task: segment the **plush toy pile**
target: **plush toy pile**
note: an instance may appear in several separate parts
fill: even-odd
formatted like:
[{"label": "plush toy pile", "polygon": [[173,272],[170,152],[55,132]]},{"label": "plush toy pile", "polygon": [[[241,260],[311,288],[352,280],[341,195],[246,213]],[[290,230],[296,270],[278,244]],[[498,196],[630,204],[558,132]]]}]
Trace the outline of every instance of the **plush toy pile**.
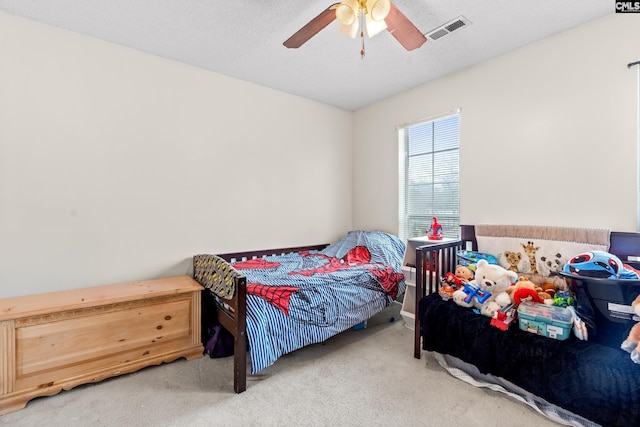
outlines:
[{"label": "plush toy pile", "polygon": [[[485,316],[492,317],[492,325],[505,330],[516,320],[518,306],[525,300],[537,303],[568,308],[573,317],[573,330],[576,337],[582,340],[588,340],[586,325],[577,313],[575,307],[576,301],[573,294],[566,287],[560,288],[551,280],[545,281],[546,277],[536,276],[534,281],[526,274],[516,272],[513,264],[506,268],[497,263],[497,259],[492,255],[471,251],[458,251],[459,264],[454,272],[449,272],[442,280],[439,292],[444,301],[451,299],[459,306],[470,308]],[[606,252],[594,250],[573,256],[563,265],[558,264],[558,270],[568,274],[595,278],[618,279],[640,279],[639,271],[624,263],[614,255]],[[621,348],[630,353],[633,361],[640,364],[640,322],[633,327]],[[633,303],[636,315],[640,317],[640,294]]]},{"label": "plush toy pile", "polygon": [[455,273],[449,272],[442,278],[442,282],[439,291],[441,297],[446,300],[450,299],[456,290],[464,288],[465,284],[474,279],[474,274],[473,270],[466,266],[458,265],[456,267]]},{"label": "plush toy pile", "polygon": [[453,294],[453,299],[456,304],[465,307],[474,307],[479,310],[481,314],[491,317],[501,308],[511,303],[511,299],[507,291],[517,279],[517,274],[498,265],[490,264],[483,259],[477,262],[475,275],[473,280],[469,282],[461,289],[456,290]]},{"label": "plush toy pile", "polygon": [[506,291],[510,296],[512,303],[519,304],[523,299],[528,299],[533,301],[539,303],[552,304],[555,293],[555,285],[551,284],[547,284],[546,289],[535,284],[525,276],[520,276],[517,282]]}]

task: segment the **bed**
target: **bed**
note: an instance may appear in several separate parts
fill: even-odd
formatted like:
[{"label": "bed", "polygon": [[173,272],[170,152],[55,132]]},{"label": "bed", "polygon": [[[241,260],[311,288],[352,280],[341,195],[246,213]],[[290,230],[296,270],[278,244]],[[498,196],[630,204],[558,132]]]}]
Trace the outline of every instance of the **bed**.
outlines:
[{"label": "bed", "polygon": [[385,232],[355,230],[331,245],[318,245],[241,253],[217,254],[202,254],[194,256],[194,278],[213,294],[219,323],[234,336],[234,389],[237,394],[246,389],[247,352],[250,359],[250,373],[255,374],[270,366],[281,356],[308,345],[321,342],[365,321],[391,304],[397,296],[404,293],[405,284],[401,269],[405,246],[397,237]]},{"label": "bed", "polygon": [[[555,340],[523,331],[515,326],[503,331],[490,325],[491,319],[442,299],[427,283],[428,279],[437,287],[439,271],[428,270],[429,264],[442,258],[444,248],[432,247],[417,250],[418,268],[423,271],[421,292],[416,300],[416,326],[420,330],[413,356],[420,358],[420,349],[432,352],[440,364],[454,376],[476,386],[486,387],[506,393],[527,404],[546,416],[561,424],[580,426],[617,426],[640,425],[640,364],[633,363],[628,354],[618,347],[592,341],[581,341],[574,336],[562,341]],[[609,251],[626,261],[640,246],[640,233],[611,232]],[[474,250],[478,249],[474,226],[461,226],[461,240],[456,246],[470,245]],[[456,259],[448,258],[444,270],[453,268]]]}]

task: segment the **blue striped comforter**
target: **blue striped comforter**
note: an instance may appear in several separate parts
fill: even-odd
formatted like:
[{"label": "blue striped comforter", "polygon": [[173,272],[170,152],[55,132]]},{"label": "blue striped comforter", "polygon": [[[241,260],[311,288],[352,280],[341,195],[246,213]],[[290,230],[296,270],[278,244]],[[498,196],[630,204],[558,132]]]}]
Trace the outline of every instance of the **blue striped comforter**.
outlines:
[{"label": "blue striped comforter", "polygon": [[247,278],[247,330],[250,352],[251,372],[256,373],[273,364],[280,356],[310,344],[321,342],[369,318],[390,304],[398,293],[404,292],[404,279],[401,272],[401,267],[405,246],[403,242],[393,235],[379,231],[352,231],[339,241],[320,251],[308,251],[234,263],[234,267]]}]

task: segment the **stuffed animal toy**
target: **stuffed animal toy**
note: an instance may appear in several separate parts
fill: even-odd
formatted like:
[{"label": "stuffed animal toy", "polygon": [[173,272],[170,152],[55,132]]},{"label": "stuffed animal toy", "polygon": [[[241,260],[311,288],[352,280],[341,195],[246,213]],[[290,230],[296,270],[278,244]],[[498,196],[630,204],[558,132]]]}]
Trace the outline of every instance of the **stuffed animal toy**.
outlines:
[{"label": "stuffed animal toy", "polygon": [[465,284],[474,279],[474,274],[472,270],[466,266],[458,265],[456,266],[455,273],[449,272],[442,278],[439,293],[443,299],[447,300],[451,298],[454,292],[459,289],[463,289]]},{"label": "stuffed animal toy", "polygon": [[544,289],[534,283],[525,276],[520,276],[516,284],[512,286],[506,291],[509,295],[512,303],[519,304],[523,299],[528,299],[534,302],[545,303],[551,305],[553,302],[552,295],[544,291]]},{"label": "stuffed animal toy", "polygon": [[502,307],[511,303],[511,299],[506,292],[517,279],[517,274],[498,265],[490,264],[485,260],[480,260],[477,264],[474,280],[468,283],[467,289],[454,291],[453,299],[456,304],[465,307],[474,307],[479,309],[480,313],[489,317],[493,317],[495,312]]},{"label": "stuffed animal toy", "polygon": [[551,296],[551,298],[553,298],[558,290],[558,286],[554,283],[552,283],[546,282],[542,284],[542,288],[544,292]]},{"label": "stuffed animal toy", "polygon": [[[630,356],[633,362],[640,363],[640,323],[636,323],[631,329],[628,336],[621,345],[622,349],[630,353]],[[632,303],[632,306],[636,315],[640,317],[640,295],[638,295]]]},{"label": "stuffed animal toy", "polygon": [[464,283],[468,282],[474,279],[474,273],[469,267],[461,265],[457,265],[454,273],[456,277],[460,279]]}]

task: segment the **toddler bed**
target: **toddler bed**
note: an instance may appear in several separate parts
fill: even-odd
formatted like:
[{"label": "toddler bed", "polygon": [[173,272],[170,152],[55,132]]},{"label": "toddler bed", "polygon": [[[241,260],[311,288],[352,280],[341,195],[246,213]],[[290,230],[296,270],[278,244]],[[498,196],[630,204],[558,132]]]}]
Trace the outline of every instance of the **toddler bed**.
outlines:
[{"label": "toddler bed", "polygon": [[[561,424],[579,426],[619,426],[640,425],[640,364],[634,363],[625,351],[593,341],[582,341],[571,335],[568,339],[561,341],[522,331],[516,325],[504,331],[490,325],[491,319],[442,299],[435,290],[425,285],[416,302],[417,323],[421,340],[415,344],[433,353],[439,363],[453,375],[472,384],[504,392],[528,404],[546,416]],[[608,250],[624,260],[635,254],[640,246],[640,233],[611,232]],[[473,250],[478,250],[476,233],[473,226],[461,226],[461,243],[472,242]],[[439,251],[438,247],[430,246],[426,251],[428,255]],[[455,259],[449,258],[447,268],[455,268]],[[415,357],[420,358],[420,347],[414,350]],[[428,278],[430,273],[426,272],[422,276]]]},{"label": "toddler bed", "polygon": [[237,394],[246,389],[246,359],[248,343],[251,373],[256,373],[271,365],[281,356],[310,344],[321,342],[372,317],[393,302],[397,295],[404,292],[405,284],[401,269],[405,246],[396,236],[380,231],[352,231],[334,244],[216,255],[204,254],[194,256],[194,278],[213,294],[219,320],[222,326],[234,335],[234,388]]}]

